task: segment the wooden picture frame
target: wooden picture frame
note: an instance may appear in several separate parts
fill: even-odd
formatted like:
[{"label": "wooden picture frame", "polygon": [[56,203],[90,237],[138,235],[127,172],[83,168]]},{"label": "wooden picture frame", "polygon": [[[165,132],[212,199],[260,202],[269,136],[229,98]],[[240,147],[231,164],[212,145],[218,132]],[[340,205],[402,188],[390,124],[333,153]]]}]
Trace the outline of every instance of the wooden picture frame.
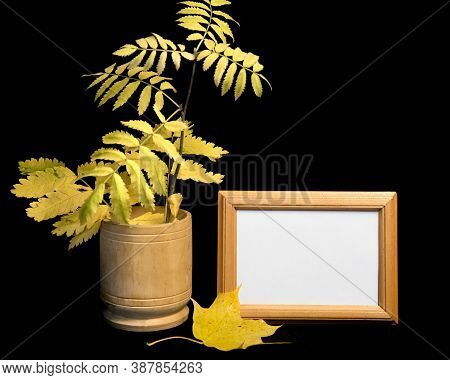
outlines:
[{"label": "wooden picture frame", "polygon": [[217,280],[218,292],[224,292],[233,290],[238,286],[237,281],[237,211],[242,210],[309,210],[352,211],[365,210],[378,212],[379,223],[378,240],[379,253],[378,272],[378,305],[357,305],[351,306],[341,305],[243,304],[241,308],[241,317],[278,320],[378,320],[398,323],[398,284],[397,261],[397,195],[393,192],[298,192],[246,191],[219,191],[218,218],[218,275]]}]

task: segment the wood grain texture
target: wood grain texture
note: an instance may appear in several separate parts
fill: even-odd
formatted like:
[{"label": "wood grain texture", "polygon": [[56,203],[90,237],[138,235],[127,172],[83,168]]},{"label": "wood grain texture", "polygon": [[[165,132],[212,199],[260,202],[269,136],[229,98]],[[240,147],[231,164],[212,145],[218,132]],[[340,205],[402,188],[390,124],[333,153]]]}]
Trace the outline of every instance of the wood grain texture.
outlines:
[{"label": "wood grain texture", "polygon": [[236,220],[237,210],[335,210],[343,211],[366,210],[379,211],[379,306],[344,306],[328,305],[324,306],[298,305],[243,305],[241,311],[242,317],[290,320],[377,320],[398,323],[398,284],[397,261],[397,196],[395,192],[319,192],[219,191],[218,270],[218,292],[232,291],[236,288],[237,263],[236,240]]},{"label": "wood grain texture", "polygon": [[190,299],[192,287],[192,223],[190,213],[180,210],[180,219],[168,224],[154,225],[119,225],[111,223],[104,223],[101,230],[100,243],[101,296],[107,307],[104,316],[114,326],[121,329],[135,331],[154,331],[174,327],[187,319],[188,309],[186,305]]}]

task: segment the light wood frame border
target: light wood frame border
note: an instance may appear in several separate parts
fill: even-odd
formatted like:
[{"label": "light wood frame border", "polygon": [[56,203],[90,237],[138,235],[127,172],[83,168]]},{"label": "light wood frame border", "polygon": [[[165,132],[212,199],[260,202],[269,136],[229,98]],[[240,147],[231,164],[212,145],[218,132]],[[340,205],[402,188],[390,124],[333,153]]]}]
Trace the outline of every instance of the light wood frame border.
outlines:
[{"label": "light wood frame border", "polygon": [[397,252],[397,194],[393,192],[292,192],[254,191],[220,191],[218,206],[218,267],[217,280],[218,292],[224,292],[233,290],[237,287],[236,224],[236,210],[349,210],[378,210],[380,221],[379,242],[380,253],[379,260],[379,295],[378,306],[296,305],[241,305],[241,317],[281,320],[378,320],[398,323],[398,275]]}]

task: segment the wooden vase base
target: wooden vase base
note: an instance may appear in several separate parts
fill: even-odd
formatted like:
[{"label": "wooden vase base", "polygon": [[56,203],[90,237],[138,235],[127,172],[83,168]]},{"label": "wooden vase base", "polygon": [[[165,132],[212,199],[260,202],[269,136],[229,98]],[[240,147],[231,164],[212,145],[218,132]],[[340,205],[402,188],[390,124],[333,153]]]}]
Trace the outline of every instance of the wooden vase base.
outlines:
[{"label": "wooden vase base", "polygon": [[152,312],[146,313],[146,308],[118,307],[111,305],[107,305],[107,309],[103,313],[107,322],[114,327],[121,330],[137,332],[149,332],[169,329],[180,325],[187,320],[189,312],[189,308],[186,306],[179,310],[170,314],[156,315]]}]

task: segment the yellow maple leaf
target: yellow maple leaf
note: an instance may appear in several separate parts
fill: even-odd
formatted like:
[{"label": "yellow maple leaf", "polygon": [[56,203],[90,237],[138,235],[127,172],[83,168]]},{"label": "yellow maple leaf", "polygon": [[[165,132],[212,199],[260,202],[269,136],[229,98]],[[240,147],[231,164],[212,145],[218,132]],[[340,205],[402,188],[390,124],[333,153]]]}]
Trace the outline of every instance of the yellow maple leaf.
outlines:
[{"label": "yellow maple leaf", "polygon": [[263,337],[267,337],[272,335],[282,326],[274,326],[268,325],[264,320],[252,320],[240,318],[240,307],[238,295],[240,287],[231,292],[220,293],[209,308],[202,308],[196,301],[192,299],[194,305],[193,322],[193,334],[198,340],[182,337],[171,337],[162,339],[152,343],[148,343],[148,347],[163,341],[171,339],[185,339],[209,347],[213,347],[222,351],[228,351],[236,349],[245,349],[251,346],[265,344],[262,340]]}]

